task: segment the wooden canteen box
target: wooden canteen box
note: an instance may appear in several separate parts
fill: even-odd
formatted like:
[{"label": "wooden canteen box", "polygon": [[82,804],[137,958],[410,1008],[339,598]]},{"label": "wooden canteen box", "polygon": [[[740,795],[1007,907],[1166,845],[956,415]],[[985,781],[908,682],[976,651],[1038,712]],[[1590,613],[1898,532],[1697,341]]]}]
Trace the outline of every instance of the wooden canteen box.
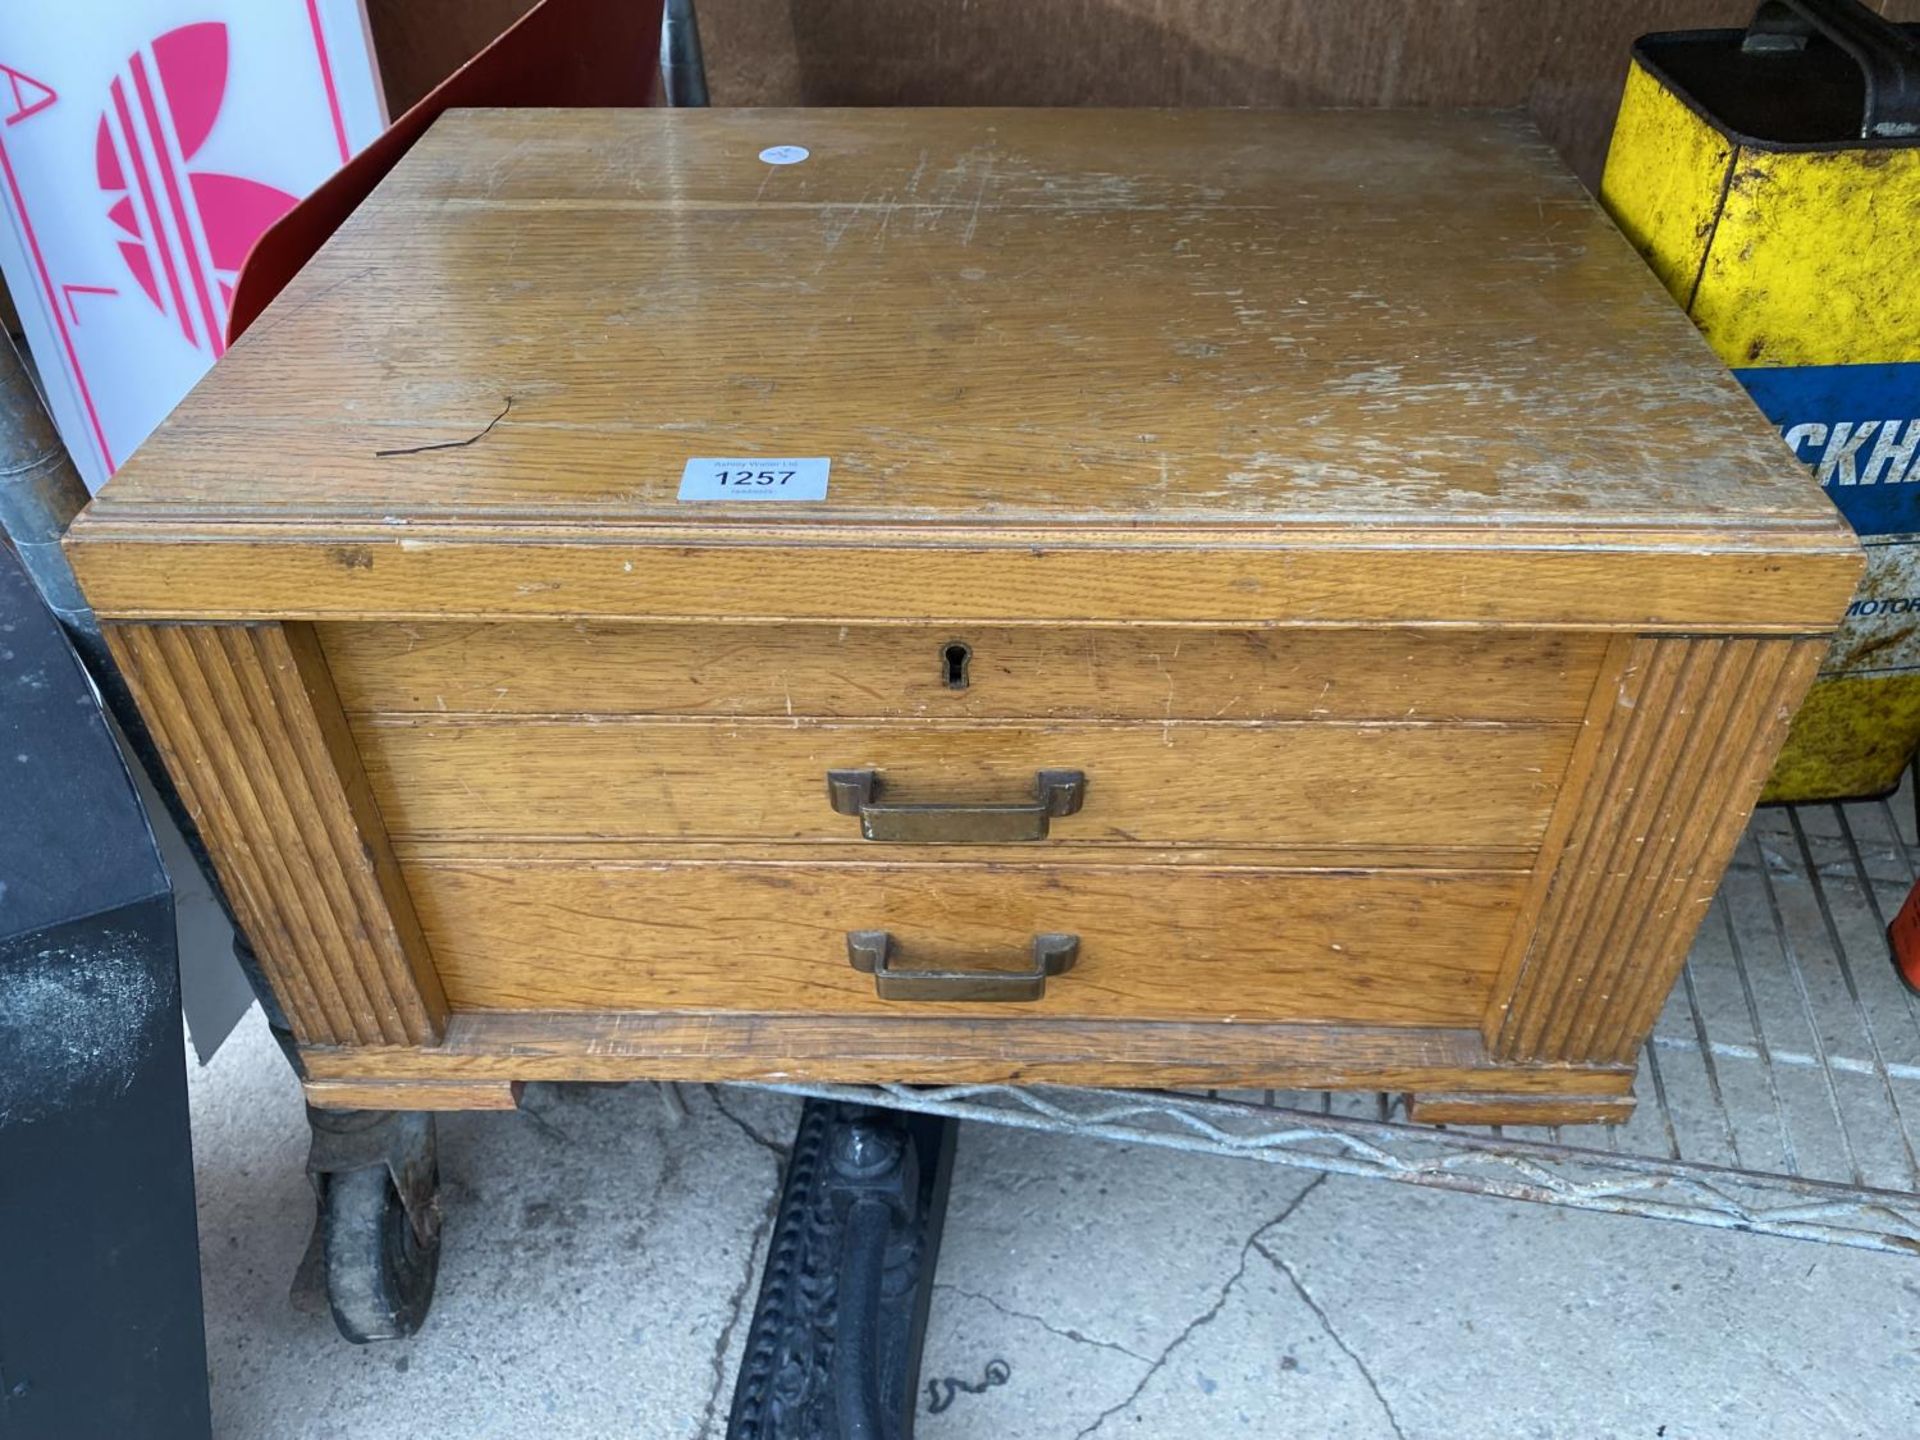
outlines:
[{"label": "wooden canteen box", "polygon": [[72,530],[72,556],[285,1013],[314,1103],[351,1109],[509,1106],[523,1080],[733,1079],[1377,1088],[1409,1093],[1416,1118],[1548,1123],[1624,1116],[1637,1057],[1862,564],[1852,535],[1624,241],[1521,118],[1437,113],[947,111],[466,111],[447,114],[106,489]]}]

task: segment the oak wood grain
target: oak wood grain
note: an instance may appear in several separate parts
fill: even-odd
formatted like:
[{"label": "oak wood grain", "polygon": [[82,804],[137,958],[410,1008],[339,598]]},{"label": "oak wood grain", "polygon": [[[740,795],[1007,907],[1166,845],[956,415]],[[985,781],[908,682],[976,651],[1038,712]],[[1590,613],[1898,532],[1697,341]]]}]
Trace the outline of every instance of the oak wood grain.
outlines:
[{"label": "oak wood grain", "polygon": [[[459,1009],[632,1011],[737,1009],[765,1014],[859,1014],[926,1009],[1003,1024],[1040,1016],[1152,1019],[1314,1020],[1439,1025],[1473,1024],[1487,1009],[1503,936],[1523,878],[1514,874],[1404,873],[1295,874],[1247,868],[1084,866],[1067,873],[1044,864],[708,863],[664,860],[650,864],[598,865],[408,862],[407,876],[452,1002]],[[866,929],[890,931],[905,969],[1008,970],[1024,964],[1035,933],[1079,934],[1080,956],[1070,971],[1049,981],[1044,999],[1021,1004],[886,1002],[875,999],[873,979],[849,965],[845,936]]]},{"label": "oak wood grain", "polygon": [[1061,842],[1338,845],[1347,846],[1525,846],[1538,843],[1574,733],[1573,726],[1494,726],[1069,722],[728,720],[604,717],[365,717],[352,724],[389,830],[407,837],[731,838],[862,845],[858,819],[831,810],[824,778],[829,770],[877,768],[888,804],[1018,803],[1030,799],[1039,769],[1078,769],[1086,774],[1086,802],[1077,814],[1052,820],[1050,835]]},{"label": "oak wood grain", "polygon": [[[987,626],[637,625],[574,623],[329,624],[315,627],[349,714],[442,713],[1089,719],[1579,721],[1607,642],[1592,633],[1401,630],[1205,630],[1159,627],[1008,628]],[[966,651],[958,689],[950,681],[945,651],[957,643]]]},{"label": "oak wood grain", "polygon": [[883,860],[890,863],[939,864],[957,862],[1019,866],[1041,858],[1050,866],[1068,868],[1081,865],[1196,866],[1204,868],[1347,872],[1362,868],[1532,873],[1538,847],[1367,846],[1363,855],[1350,847],[1226,845],[1144,845],[1084,844],[1050,838],[1040,855],[1032,843],[889,846],[823,846],[761,840],[642,840],[578,836],[561,838],[399,837],[393,843],[400,861],[496,862],[555,862],[571,866],[607,864],[653,864],[662,860],[778,862]]},{"label": "oak wood grain", "polygon": [[1494,1012],[1503,1016],[1525,965],[1562,856],[1577,822],[1590,823],[1590,812],[1582,809],[1598,803],[1599,794],[1590,781],[1605,770],[1620,740],[1620,728],[1614,724],[1620,682],[1646,638],[1614,634],[1609,637],[1607,651],[1597,671],[1541,843],[1533,859],[1531,879],[1525,891],[1506,945],[1496,991],[1499,1000]]},{"label": "oak wood grain", "polygon": [[1792,716],[1826,651],[1824,641],[1692,640],[1647,639],[1634,643],[1615,683],[1596,692],[1597,722],[1604,728],[1586,776],[1568,778],[1562,801],[1576,810],[1561,851],[1535,878],[1544,892],[1515,983],[1488,1019],[1490,1046],[1502,1058],[1559,1061],[1627,1060],[1636,1055],[1678,973]]},{"label": "oak wood grain", "polygon": [[1595,1095],[1630,1091],[1632,1067],[1512,1066],[1491,1061],[1476,1030],[1236,1023],[1115,1023],[1035,1018],[1016,1026],[920,1017],[760,1017],[749,1014],[455,1013],[440,1047],[313,1047],[303,1053],[310,1076],[318,1079],[718,1080],[888,1082],[911,1076],[926,1083],[1002,1082],[1052,1084],[1378,1089],[1412,1091]]},{"label": "oak wood grain", "polygon": [[446,1003],[407,894],[394,863],[316,647],[309,638],[276,626],[109,626],[106,637],[137,701],[294,1031],[301,1043],[434,1043],[444,1028]]},{"label": "oak wood grain", "polygon": [[503,1080],[381,1080],[367,1081],[307,1078],[301,1085],[307,1104],[318,1109],[341,1110],[422,1111],[515,1110],[519,1105],[524,1082]]},{"label": "oak wood grain", "polygon": [[1631,1094],[1582,1096],[1535,1094],[1420,1093],[1407,1096],[1408,1119],[1425,1124],[1552,1126],[1625,1123],[1633,1113],[1636,1102]]},{"label": "oak wood grain", "polygon": [[[100,509],[420,519],[447,513],[685,520],[674,493],[688,455],[828,455],[835,465],[827,501],[772,507],[808,520],[1137,521],[1552,524],[1813,522],[1839,534],[1828,506],[1609,222],[1523,119],[1509,115],[1215,111],[451,111],[421,141],[104,493]],[[716,505],[701,523],[764,522],[767,507]],[[804,164],[774,168],[756,158],[772,142],[808,147]],[[472,445],[394,453],[475,436],[512,402],[509,414]]]},{"label": "oak wood grain", "polygon": [[[1822,630],[1859,566],[1854,541],[1631,251],[1521,121],[1493,116],[1217,112],[514,112],[450,113],[96,499],[71,540],[95,609],[122,618],[529,616],[1531,624]],[[823,502],[688,505],[675,498],[688,456],[827,455],[835,477]],[[774,129],[814,154],[784,169],[756,159]]]},{"label": "oak wood grain", "polygon": [[187,517],[119,520],[97,500],[70,527],[66,548],[96,613],[119,619],[557,619],[903,621],[1019,623],[1167,621],[1219,625],[1450,625],[1806,633],[1827,631],[1852,594],[1863,565],[1857,541],[1825,526],[1756,531],[1460,531],[1449,536],[1345,527],[1033,531],[992,529],[903,532],[794,524],[753,531],[604,525],[568,533],[530,525],[491,535],[473,527],[338,521],[242,525]]}]

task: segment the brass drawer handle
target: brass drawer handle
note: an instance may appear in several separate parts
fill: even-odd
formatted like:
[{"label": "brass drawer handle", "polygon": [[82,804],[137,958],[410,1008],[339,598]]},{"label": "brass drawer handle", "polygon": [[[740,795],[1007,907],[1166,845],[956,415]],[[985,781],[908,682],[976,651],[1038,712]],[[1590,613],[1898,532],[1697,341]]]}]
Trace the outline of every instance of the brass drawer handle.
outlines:
[{"label": "brass drawer handle", "polygon": [[1035,1001],[1044,997],[1047,978],[1069,970],[1077,959],[1079,936],[1047,932],[1033,937],[1031,968],[1017,972],[910,970],[893,969],[895,948],[889,931],[859,931],[846,934],[849,962],[857,970],[874,975],[877,996],[889,1000],[974,1001],[1014,1002]]},{"label": "brass drawer handle", "polygon": [[1050,817],[1075,814],[1082,806],[1086,783],[1083,771],[1042,769],[1035,774],[1033,801],[1008,804],[885,805],[875,800],[881,785],[879,772],[873,769],[828,771],[827,778],[828,797],[835,813],[860,817],[862,837],[870,841],[915,843],[1007,843],[1035,841],[1048,837]]}]

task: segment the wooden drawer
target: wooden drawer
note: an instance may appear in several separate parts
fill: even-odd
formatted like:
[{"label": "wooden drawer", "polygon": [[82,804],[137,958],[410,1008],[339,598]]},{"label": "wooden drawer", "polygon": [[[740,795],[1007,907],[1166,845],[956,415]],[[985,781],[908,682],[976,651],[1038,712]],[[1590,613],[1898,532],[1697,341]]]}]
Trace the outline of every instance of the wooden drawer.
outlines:
[{"label": "wooden drawer", "polygon": [[397,837],[737,839],[860,843],[860,822],[829,807],[827,771],[875,768],[889,804],[1012,803],[1031,796],[1040,769],[1073,769],[1086,774],[1084,808],[1051,822],[1050,840],[1082,843],[1529,849],[1538,846],[1576,727],[1305,724],[733,721],[462,716],[363,718],[353,728],[389,830]]},{"label": "wooden drawer", "polygon": [[1577,721],[1588,701],[1606,640],[1596,633],[1386,629],[1210,629],[1154,627],[1036,627],[389,622],[317,626],[348,713],[552,714],[1208,720]]},{"label": "wooden drawer", "polygon": [[[552,863],[412,858],[402,865],[451,1005],[463,1009],[864,1013],[1234,1020],[1337,1020],[1414,1025],[1476,1025],[1485,1011],[1525,877],[1518,873],[1310,873],[1238,868],[799,862]],[[1024,964],[1035,933],[1066,932],[1079,938],[1078,960],[1034,1002],[1007,1004],[879,1000],[873,979],[848,963],[848,931],[889,931],[902,968],[1006,969]]]}]

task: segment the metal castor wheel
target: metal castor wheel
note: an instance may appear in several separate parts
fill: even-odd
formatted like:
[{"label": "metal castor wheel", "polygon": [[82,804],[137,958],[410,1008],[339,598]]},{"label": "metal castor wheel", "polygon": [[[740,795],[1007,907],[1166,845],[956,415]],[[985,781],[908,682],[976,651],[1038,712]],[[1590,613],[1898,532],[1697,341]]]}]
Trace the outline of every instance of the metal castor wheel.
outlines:
[{"label": "metal castor wheel", "polygon": [[308,1110],[314,1136],[308,1166],[319,1205],[317,1224],[328,1303],[341,1336],[356,1344],[408,1337],[422,1326],[433,1298],[440,1250],[434,1117],[421,1112],[346,1112]]}]

